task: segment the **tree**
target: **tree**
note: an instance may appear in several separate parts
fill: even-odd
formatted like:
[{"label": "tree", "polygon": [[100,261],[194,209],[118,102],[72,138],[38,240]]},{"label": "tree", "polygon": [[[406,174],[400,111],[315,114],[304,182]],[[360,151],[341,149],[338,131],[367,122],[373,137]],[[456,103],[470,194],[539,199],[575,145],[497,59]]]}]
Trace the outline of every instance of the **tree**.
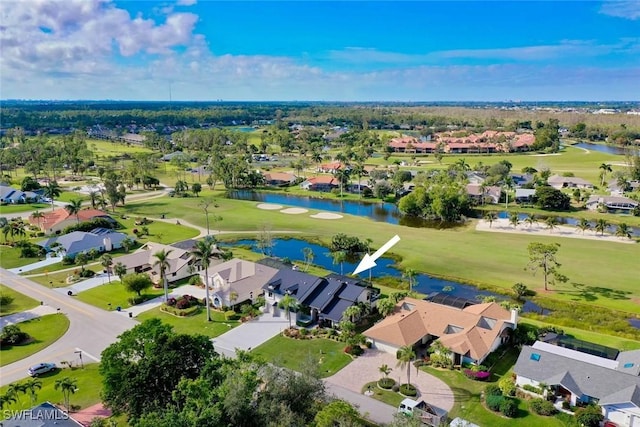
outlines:
[{"label": "tree", "polygon": [[111,255],[107,254],[103,254],[100,259],[101,264],[105,269],[107,273],[108,277],[108,283],[110,283],[111,279],[111,268],[113,264],[113,259]]},{"label": "tree", "polygon": [[88,255],[84,252],[79,252],[75,257],[75,263],[80,265],[83,272],[85,269],[85,265],[88,263],[89,259]]},{"label": "tree", "polygon": [[75,378],[65,377],[55,381],[54,389],[62,392],[67,410],[67,412],[70,412],[70,395],[75,393],[77,389],[77,381]]},{"label": "tree", "polygon": [[122,282],[122,278],[127,274],[127,267],[121,262],[117,262],[114,267],[114,272],[119,278]]},{"label": "tree", "polygon": [[385,379],[386,378],[387,378],[389,374],[392,370],[387,364],[383,364],[378,368],[380,373],[382,373]]},{"label": "tree", "polygon": [[70,214],[68,215],[75,215],[78,224],[80,223],[79,218],[79,213],[82,208],[82,200],[78,199],[75,199],[70,201],[70,203],[65,206],[65,210]]},{"label": "tree", "polygon": [[17,400],[16,396],[8,392],[1,395],[0,396],[0,409],[3,409],[4,407],[9,405],[9,404],[17,402]]},{"label": "tree", "polygon": [[515,229],[519,225],[520,221],[518,212],[511,212],[509,215],[509,222]]},{"label": "tree", "polygon": [[410,381],[410,373],[411,363],[416,356],[416,354],[412,346],[408,345],[402,347],[398,350],[397,355],[398,360],[397,365],[403,370],[406,366],[407,372],[407,384],[411,384]]},{"label": "tree", "polygon": [[56,181],[50,181],[44,189],[44,196],[50,199],[51,203],[52,211],[54,207],[54,200],[60,196],[61,194],[61,188]]},{"label": "tree", "polygon": [[191,188],[193,193],[198,197],[198,195],[202,190],[202,185],[199,183],[193,183]]},{"label": "tree", "polygon": [[44,219],[44,214],[41,212],[37,210],[31,214],[31,216],[32,218],[37,220],[38,227],[41,228],[41,223],[43,217]]},{"label": "tree", "polygon": [[589,405],[582,408],[578,408],[575,413],[575,417],[578,425],[586,427],[598,427],[604,418],[602,414],[602,408],[597,405]]},{"label": "tree", "polygon": [[192,334],[177,334],[172,327],[157,318],[153,318],[121,334],[118,340],[103,351],[99,371],[103,378],[103,403],[117,414],[125,413],[130,418],[135,419],[146,413],[163,410],[172,399],[172,394],[181,381],[196,380],[207,362],[217,358],[212,342],[207,336]]},{"label": "tree", "polygon": [[208,236],[201,240],[195,242],[195,246],[191,251],[191,256],[193,260],[204,268],[205,274],[206,305],[207,321],[211,323],[210,300],[210,294],[208,269],[211,263],[211,258],[213,254],[215,246],[215,238]]},{"label": "tree", "polygon": [[496,212],[490,211],[484,215],[484,219],[490,224],[490,228],[492,227],[492,223],[497,220],[498,217]]},{"label": "tree", "polygon": [[279,305],[280,307],[285,310],[286,315],[288,320],[289,320],[289,328],[291,328],[291,312],[293,309],[294,311],[297,306],[297,301],[294,297],[289,294],[287,294],[280,300]]},{"label": "tree", "polygon": [[538,222],[535,216],[536,215],[528,215],[524,220],[524,222],[528,225],[526,226],[530,228],[534,223]]},{"label": "tree", "polygon": [[330,255],[333,261],[333,265],[340,264],[340,275],[344,274],[343,267],[343,265],[347,258],[347,252],[343,250],[340,250],[336,251],[330,252]]},{"label": "tree", "polygon": [[557,228],[558,222],[557,218],[553,216],[552,216],[545,218],[545,224],[549,230],[550,234],[552,232],[554,228]]},{"label": "tree", "polygon": [[409,292],[412,292],[413,287],[414,283],[414,280],[418,274],[414,269],[406,268],[402,274],[404,279],[405,277],[408,281],[408,288]]},{"label": "tree", "polygon": [[100,197],[100,193],[98,191],[92,190],[90,191],[89,191],[88,195],[90,199],[90,203],[92,208],[95,209],[97,205],[97,203]]},{"label": "tree", "polygon": [[601,171],[600,175],[601,177],[601,187],[603,187],[605,183],[607,173],[611,173],[612,169],[611,165],[606,163],[602,163],[599,167]]},{"label": "tree", "polygon": [[313,262],[314,258],[314,254],[313,249],[309,247],[306,247],[302,249],[305,264],[304,271],[308,271],[310,266]]},{"label": "tree", "polygon": [[561,191],[550,186],[538,186],[536,189],[534,198],[538,207],[545,210],[569,210],[571,201],[570,197]]},{"label": "tree", "polygon": [[560,245],[556,243],[546,244],[539,242],[533,242],[528,245],[529,261],[527,268],[535,275],[537,271],[541,270],[544,278],[544,290],[547,291],[549,283],[554,284],[557,282],[565,282],[569,279],[558,271],[558,270],[561,265],[556,259],[556,255]]},{"label": "tree", "polygon": [[517,283],[513,285],[512,289],[514,292],[515,296],[517,300],[521,300],[527,295],[529,291],[527,287],[527,286],[522,283]]},{"label": "tree", "polygon": [[7,394],[9,394],[16,397],[17,400],[19,405],[22,405],[22,402],[20,400],[20,394],[26,394],[26,388],[24,384],[19,382],[10,383],[7,389]]},{"label": "tree", "polygon": [[591,225],[589,221],[585,218],[580,218],[579,222],[576,225],[577,228],[581,230],[583,235],[584,235],[585,231],[591,229]]},{"label": "tree", "polygon": [[31,405],[35,405],[37,398],[37,391],[42,388],[42,381],[36,378],[30,378],[23,383],[25,392],[29,394],[31,399]]},{"label": "tree", "polygon": [[342,316],[348,318],[353,324],[362,313],[362,309],[360,306],[356,305],[351,305],[345,309]]},{"label": "tree", "polygon": [[141,292],[151,287],[153,283],[148,275],[143,273],[139,273],[135,274],[128,274],[123,277],[121,281],[125,288],[129,292],[135,292],[139,296],[141,296]]},{"label": "tree", "polygon": [[155,260],[152,266],[156,267],[157,266],[160,272],[160,276],[163,283],[165,302],[169,301],[168,300],[168,281],[166,275],[167,271],[170,267],[169,260],[169,255],[174,251],[172,250],[163,249],[153,254]]},{"label": "tree", "polygon": [[384,317],[388,316],[389,315],[394,312],[396,303],[392,299],[388,298],[383,298],[385,299],[380,299],[376,302],[376,306],[378,310],[379,313]]},{"label": "tree", "polygon": [[602,236],[610,224],[609,223],[606,219],[602,218],[601,218],[597,220],[594,229],[595,227],[596,232],[600,232]]},{"label": "tree", "polygon": [[355,425],[360,416],[357,410],[349,403],[343,400],[335,400],[324,406],[316,415],[314,419],[316,427],[332,427],[344,425]]},{"label": "tree", "polygon": [[632,236],[632,232],[630,227],[625,223],[620,223],[619,225],[618,223],[615,233],[615,235],[622,238],[630,239]]}]

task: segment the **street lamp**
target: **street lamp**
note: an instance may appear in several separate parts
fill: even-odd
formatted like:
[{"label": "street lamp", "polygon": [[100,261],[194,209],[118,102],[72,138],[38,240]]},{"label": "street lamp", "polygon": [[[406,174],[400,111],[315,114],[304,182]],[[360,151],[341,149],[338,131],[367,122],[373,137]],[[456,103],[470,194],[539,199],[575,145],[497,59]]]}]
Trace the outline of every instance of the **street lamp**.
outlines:
[{"label": "street lamp", "polygon": [[79,351],[75,351],[74,353],[79,355],[81,365],[81,369],[84,369],[84,367],[82,355],[82,351],[80,349]]}]

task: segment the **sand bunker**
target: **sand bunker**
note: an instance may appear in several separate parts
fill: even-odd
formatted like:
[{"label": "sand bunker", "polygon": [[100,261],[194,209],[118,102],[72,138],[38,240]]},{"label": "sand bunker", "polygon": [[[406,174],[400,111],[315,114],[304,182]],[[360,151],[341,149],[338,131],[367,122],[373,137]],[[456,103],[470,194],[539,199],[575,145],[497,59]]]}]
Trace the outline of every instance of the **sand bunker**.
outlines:
[{"label": "sand bunker", "polygon": [[343,218],[343,216],[339,214],[325,212],[321,212],[313,215],[310,215],[311,218],[322,219],[339,219]]},{"label": "sand bunker", "polygon": [[283,205],[265,203],[261,203],[256,206],[260,209],[269,210],[279,210],[283,208]]},{"label": "sand bunker", "polygon": [[491,224],[485,220],[480,220],[476,226],[476,230],[481,231],[523,234],[552,237],[572,238],[605,241],[619,243],[625,243],[632,244],[636,243],[634,240],[620,237],[605,233],[601,235],[592,230],[583,232],[575,227],[558,225],[553,230],[549,230],[544,223],[537,222],[531,225],[524,224],[520,224],[515,228],[510,224],[508,219],[497,219]]},{"label": "sand bunker", "polygon": [[306,213],[309,211],[307,209],[301,208],[288,208],[280,211],[281,213],[290,214],[301,214]]}]

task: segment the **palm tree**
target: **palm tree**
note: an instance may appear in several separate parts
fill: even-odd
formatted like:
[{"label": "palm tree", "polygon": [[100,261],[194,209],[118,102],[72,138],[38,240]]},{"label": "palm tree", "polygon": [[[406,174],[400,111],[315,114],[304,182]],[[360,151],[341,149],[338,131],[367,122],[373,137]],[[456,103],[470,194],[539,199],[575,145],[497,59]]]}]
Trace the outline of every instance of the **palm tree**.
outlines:
[{"label": "palm tree", "polygon": [[612,169],[611,165],[606,163],[602,163],[599,167],[601,171],[601,186],[604,186],[605,181],[607,172],[608,173],[612,173]]},{"label": "palm tree", "polygon": [[111,255],[107,254],[103,254],[100,259],[101,264],[105,269],[108,275],[108,283],[110,283],[111,269],[112,264],[113,266],[113,259]]},{"label": "palm tree", "polygon": [[346,260],[348,254],[344,251],[334,251],[336,252],[331,252],[330,255],[332,257],[334,265],[339,264],[340,264],[340,272],[342,276],[343,272],[343,264]]},{"label": "palm tree", "polygon": [[496,220],[497,220],[498,216],[497,216],[496,212],[490,211],[485,214],[484,219],[490,224],[490,228],[492,227],[492,223]]},{"label": "palm tree", "polygon": [[519,215],[517,212],[511,212],[509,216],[509,223],[516,229],[520,222]]},{"label": "palm tree", "polygon": [[0,409],[2,409],[6,406],[12,403],[16,403],[17,401],[16,397],[12,394],[7,392],[7,393],[0,395]]},{"label": "palm tree", "polygon": [[407,278],[409,285],[409,292],[413,291],[412,290],[414,278],[417,276],[417,272],[413,269],[407,268],[403,273],[403,278]]},{"label": "palm tree", "polygon": [[75,263],[81,265],[81,270],[84,271],[85,269],[85,265],[88,263],[89,259],[88,255],[84,252],[79,252],[75,257]]},{"label": "palm tree", "polygon": [[306,247],[302,249],[305,265],[304,271],[308,271],[308,270],[314,259],[314,253],[311,247]]},{"label": "palm tree", "polygon": [[392,370],[387,364],[383,364],[378,368],[380,373],[384,374],[384,378],[387,378],[389,374]]},{"label": "palm tree", "polygon": [[554,228],[557,228],[558,222],[556,217],[555,216],[551,216],[545,219],[545,224],[549,230],[550,234],[552,232]]},{"label": "palm tree", "polygon": [[362,194],[361,183],[360,185],[362,175],[366,173],[366,171],[364,167],[364,163],[361,161],[359,161],[355,163],[355,164],[352,168],[351,173],[355,174],[358,178],[358,182],[357,180],[359,198],[362,198]]},{"label": "palm tree", "polygon": [[347,166],[343,164],[341,168],[336,171],[333,175],[338,180],[340,188],[340,196],[342,199],[343,195],[343,189],[345,184],[348,184],[349,180],[349,170],[345,167]]},{"label": "palm tree", "polygon": [[37,397],[37,390],[40,390],[42,387],[42,381],[36,378],[32,378],[25,381],[24,384],[25,393],[30,394],[32,406],[36,403]]},{"label": "palm tree", "polygon": [[169,250],[163,249],[153,254],[153,257],[156,259],[153,265],[155,268],[157,265],[160,271],[160,276],[163,283],[164,292],[165,300],[165,304],[168,300],[168,283],[166,275],[167,270],[170,268],[169,260],[169,256],[174,250]]},{"label": "palm tree", "polygon": [[54,387],[55,390],[61,390],[64,398],[66,407],[68,413],[70,410],[70,395],[75,393],[77,389],[77,381],[75,378],[66,377],[56,380]]},{"label": "palm tree", "polygon": [[526,225],[530,228],[533,224],[537,222],[535,215],[528,215],[523,221],[528,224]]},{"label": "palm tree", "polygon": [[584,235],[585,231],[589,230],[591,227],[590,221],[585,218],[580,218],[579,222],[576,225],[577,228],[581,230],[583,235]]},{"label": "palm tree", "polygon": [[455,165],[460,171],[464,172],[470,170],[470,165],[466,162],[465,158],[460,158],[456,161]]},{"label": "palm tree", "polygon": [[609,222],[605,219],[601,218],[596,221],[595,228],[596,232],[600,232],[602,236],[606,230],[609,226]]},{"label": "palm tree", "polygon": [[90,199],[91,206],[94,210],[95,209],[98,203],[100,197],[100,193],[98,191],[92,190],[90,191],[89,191],[88,195]]},{"label": "palm tree", "polygon": [[122,278],[127,274],[127,267],[121,262],[117,262],[114,267],[114,272],[119,278],[122,282]]},{"label": "palm tree", "polygon": [[23,383],[15,382],[9,385],[7,389],[7,394],[9,394],[13,396],[17,399],[19,405],[21,405],[22,404],[19,397],[20,394],[26,394],[26,388]]},{"label": "palm tree", "polygon": [[82,208],[82,200],[78,199],[73,199],[75,200],[71,200],[69,204],[65,206],[65,210],[70,214],[68,215],[75,215],[78,224],[80,223],[78,214]]},{"label": "palm tree", "polygon": [[54,200],[61,195],[61,188],[56,181],[50,181],[46,187],[44,189],[44,195],[51,200],[51,205],[53,211],[54,208]]},{"label": "palm tree", "polygon": [[630,227],[625,223],[621,223],[617,226],[616,230],[615,235],[619,237],[624,238],[630,239],[632,237],[632,233]]},{"label": "palm tree", "polygon": [[39,228],[41,228],[41,222],[44,215],[43,213],[37,210],[32,213],[31,217],[36,220]]},{"label": "palm tree", "polygon": [[412,360],[417,356],[412,346],[408,345],[401,347],[398,351],[397,356],[398,360],[397,365],[402,369],[407,368],[407,384],[411,384],[410,381],[410,372],[411,364]]},{"label": "palm tree", "polygon": [[209,267],[211,263],[211,258],[213,254],[215,241],[213,237],[207,236],[204,239],[197,241],[191,252],[192,259],[197,263],[199,262],[204,269],[205,273],[206,305],[207,317],[207,321],[211,322],[209,286],[208,266]]},{"label": "palm tree", "polygon": [[297,306],[297,302],[295,298],[289,294],[288,293],[279,301],[279,306],[284,309],[288,320],[289,320],[289,328],[291,328],[291,311]]},{"label": "palm tree", "polygon": [[383,298],[385,299],[380,299],[376,302],[376,306],[381,316],[385,317],[389,315],[394,312],[396,303],[391,299],[389,298]]},{"label": "palm tree", "polygon": [[355,323],[355,319],[362,313],[362,308],[357,305],[353,305],[346,308],[343,313],[343,316],[349,318],[350,322]]}]

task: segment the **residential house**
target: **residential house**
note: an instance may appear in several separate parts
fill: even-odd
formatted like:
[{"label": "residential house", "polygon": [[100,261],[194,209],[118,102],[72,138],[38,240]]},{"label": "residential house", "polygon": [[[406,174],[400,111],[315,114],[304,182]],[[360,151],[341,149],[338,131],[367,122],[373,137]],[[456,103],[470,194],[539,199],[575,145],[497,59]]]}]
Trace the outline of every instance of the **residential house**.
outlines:
[{"label": "residential house", "polygon": [[324,192],[329,192],[333,189],[339,187],[339,180],[331,176],[318,176],[316,177],[309,178],[300,184],[301,188],[306,190]]},{"label": "residential house", "polygon": [[392,139],[388,145],[395,152],[425,154],[434,153],[440,150],[441,152],[458,154],[469,153],[488,153],[522,151],[528,151],[535,142],[535,138],[533,134],[517,134],[513,132],[486,131],[481,134],[472,134],[465,136],[454,136],[449,132],[440,133],[435,135],[433,140],[428,140],[407,136]]},{"label": "residential house", "polygon": [[[198,273],[201,269],[200,265],[195,262],[189,250],[183,249],[178,247],[152,242],[148,242],[133,253],[122,256],[114,259],[114,264],[121,263],[125,266],[127,274],[136,273],[148,273],[156,285],[161,283],[159,266],[155,265],[157,259],[154,255],[163,250],[168,252],[168,260],[169,266],[166,272],[167,281],[170,283],[186,278]],[[211,267],[224,262],[218,258],[218,252],[211,259]]]},{"label": "residential house", "polygon": [[626,191],[632,192],[640,190],[640,181],[634,180],[627,182],[626,188],[621,186],[615,181],[611,182],[608,187],[611,196],[623,196]]},{"label": "residential house", "polygon": [[588,210],[597,210],[602,207],[612,211],[620,211],[627,212],[632,211],[639,206],[639,202],[627,197],[621,196],[611,196],[591,195],[585,204]]},{"label": "residential house", "polygon": [[334,161],[334,162],[319,165],[317,169],[317,172],[322,173],[328,173],[333,174],[337,172],[339,170],[344,168],[345,167],[342,163],[338,161]]},{"label": "residential house", "polygon": [[296,180],[296,176],[292,174],[288,173],[274,172],[263,173],[266,185],[275,186],[281,186],[279,187],[289,186],[294,184]]},{"label": "residential house", "polygon": [[513,173],[509,175],[516,188],[518,188],[528,184],[532,183],[535,177],[531,174],[521,174]]},{"label": "residential house", "polygon": [[37,243],[41,247],[48,251],[54,251],[59,254],[73,257],[80,253],[87,253],[94,249],[101,253],[111,251],[122,247],[122,241],[129,237],[125,234],[106,228],[97,228],[88,232],[76,231],[60,236],[55,236]]},{"label": "residential house", "polygon": [[515,199],[516,203],[532,203],[536,193],[535,189],[531,189],[517,188],[515,191]]},{"label": "residential house", "polygon": [[0,421],[0,426],[33,427],[83,427],[83,425],[67,413],[49,402],[45,402],[27,410],[18,412],[16,411],[6,412],[12,417]]},{"label": "residential house", "polygon": [[[213,292],[210,295],[213,306],[220,308],[229,306],[246,301],[253,301],[255,298],[263,293],[263,287],[279,270],[265,265],[239,259],[233,259],[222,263],[208,269],[209,279],[209,285]],[[204,283],[204,269],[200,274]]]},{"label": "residential house", "polygon": [[119,138],[122,142],[131,144],[142,145],[146,139],[147,138],[143,135],[132,133],[126,133],[119,137]]},{"label": "residential house", "polygon": [[517,310],[508,311],[495,302],[467,305],[462,308],[413,298],[406,298],[397,304],[394,313],[383,319],[363,333],[373,344],[375,348],[394,354],[403,346],[427,345],[431,341],[438,339],[442,345],[450,350],[453,363],[457,365],[464,363],[481,364],[488,355],[509,339],[510,333],[517,327]]},{"label": "residential house", "polygon": [[30,191],[25,192],[20,190],[4,184],[0,184],[0,204],[18,204],[32,202],[36,202],[40,200],[40,196],[38,193]]},{"label": "residential house", "polygon": [[480,184],[484,183],[485,179],[485,176],[480,173],[473,171],[469,171],[465,173],[470,184]]},{"label": "residential house", "polygon": [[567,177],[558,175],[554,175],[549,177],[547,181],[550,186],[556,189],[570,188],[587,189],[592,189],[595,187],[589,182],[581,178],[575,177]]},{"label": "residential house", "polygon": [[[309,310],[309,321],[327,325],[337,325],[343,318],[343,313],[346,308],[359,303],[371,302],[374,296],[372,289],[366,287],[358,280],[345,276],[334,274],[322,278],[289,268],[281,268],[263,288],[267,306],[275,315],[278,311],[277,305],[285,295],[290,295],[295,298],[298,304]],[[296,316],[300,318],[300,313]]]},{"label": "residential house", "polygon": [[475,203],[480,204],[486,203],[495,204],[499,203],[502,191],[500,187],[496,186],[484,186],[481,184],[466,184],[466,190],[467,194]]},{"label": "residential house", "polygon": [[572,406],[594,402],[601,406],[604,417],[619,426],[640,426],[640,350],[619,352],[614,359],[587,353],[537,340],[532,346],[524,346],[514,367],[517,385],[522,386],[529,384],[537,387],[544,383],[560,400],[567,400]]},{"label": "residential house", "polygon": [[64,208],[60,208],[52,211],[42,211],[43,217],[39,218],[32,217],[33,215],[29,216],[28,220],[30,224],[39,227],[44,233],[49,234],[60,232],[70,225],[74,225],[78,223],[92,220],[98,218],[102,218],[115,225],[118,223],[104,211],[95,209],[82,209],[76,214],[72,215]]}]

